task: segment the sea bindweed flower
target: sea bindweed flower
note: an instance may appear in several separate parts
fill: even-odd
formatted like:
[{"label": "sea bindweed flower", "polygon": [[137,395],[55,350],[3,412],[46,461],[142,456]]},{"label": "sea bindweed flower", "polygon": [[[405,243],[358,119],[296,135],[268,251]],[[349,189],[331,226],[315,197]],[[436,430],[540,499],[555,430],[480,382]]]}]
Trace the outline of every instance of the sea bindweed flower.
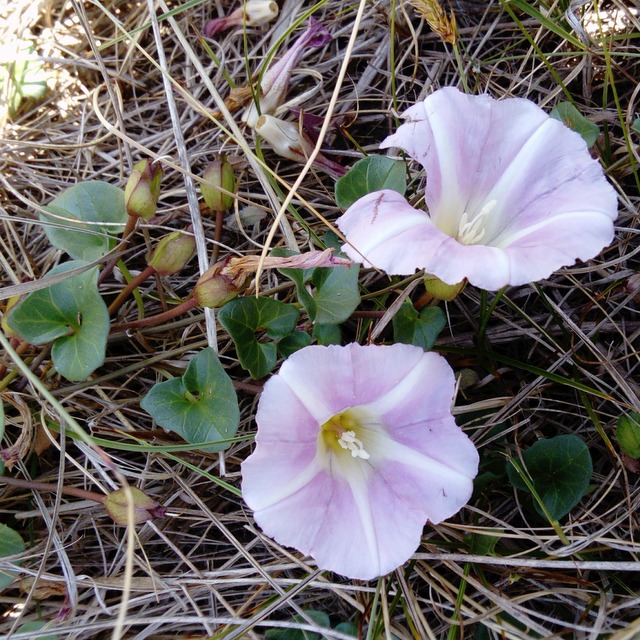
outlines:
[{"label": "sea bindweed flower", "polygon": [[[304,131],[300,130],[296,124],[270,115],[262,115],[258,119],[254,130],[270,144],[272,148],[278,155],[304,165],[315,146]],[[320,153],[315,158],[314,165],[335,177],[339,177],[345,174],[346,170],[343,166]]]},{"label": "sea bindweed flower", "polygon": [[204,35],[210,37],[236,26],[246,26],[248,27],[259,26],[269,23],[278,16],[279,8],[276,2],[272,0],[248,0],[227,16],[210,20],[204,25]]},{"label": "sea bindweed flower", "polygon": [[386,346],[350,344],[346,346],[308,346],[296,352],[283,363],[279,373],[268,380],[260,398],[256,419],[258,427],[255,452],[242,464],[242,493],[262,530],[283,545],[294,547],[316,559],[319,567],[352,578],[369,580],[385,574],[405,563],[418,547],[426,520],[436,524],[458,512],[470,498],[479,456],[473,444],[455,423],[450,411],[454,388],[454,374],[442,356],[411,345],[397,344]]},{"label": "sea bindweed flower", "polygon": [[309,48],[320,48],[332,40],[331,34],[322,23],[311,17],[305,31],[298,37],[294,43],[278,61],[272,64],[264,74],[260,84],[259,113],[254,101],[249,105],[242,117],[242,121],[254,128],[261,114],[274,114],[276,110],[282,103],[286,94],[293,69],[296,67],[302,57]]},{"label": "sea bindweed flower", "polygon": [[497,101],[486,95],[470,96],[450,87],[439,90],[404,112],[405,123],[382,143],[382,148],[399,147],[426,169],[425,203],[428,213],[414,208],[398,193],[388,190],[373,192],[356,201],[336,223],[349,242],[343,249],[352,259],[396,275],[408,275],[420,268],[451,286],[466,281],[485,290],[497,290],[507,285],[520,285],[546,278],[559,268],[593,258],[613,240],[613,222],[617,216],[617,199],[598,162],[592,159],[582,137],[526,99],[513,98]]}]

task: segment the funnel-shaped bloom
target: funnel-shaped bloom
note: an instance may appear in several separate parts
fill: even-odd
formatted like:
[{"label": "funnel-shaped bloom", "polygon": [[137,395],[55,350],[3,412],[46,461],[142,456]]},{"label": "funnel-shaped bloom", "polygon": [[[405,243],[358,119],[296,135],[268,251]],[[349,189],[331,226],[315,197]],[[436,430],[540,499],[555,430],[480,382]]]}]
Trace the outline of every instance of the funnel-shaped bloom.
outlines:
[{"label": "funnel-shaped bloom", "polygon": [[205,36],[210,37],[235,26],[244,26],[251,27],[266,24],[277,17],[279,10],[277,3],[272,0],[248,0],[229,15],[224,17],[210,20],[205,24],[204,31]]},{"label": "funnel-shaped bloom", "polygon": [[387,573],[404,563],[418,547],[426,520],[437,523],[453,515],[469,500],[478,463],[478,453],[468,437],[455,424],[450,409],[454,388],[454,374],[442,356],[408,345],[381,346],[352,344],[345,346],[309,346],[293,354],[264,386],[257,413],[256,451],[242,464],[242,494],[262,529],[281,544],[294,547],[315,558],[320,567],[351,578],[372,579]]},{"label": "funnel-shaped bloom", "polygon": [[466,279],[472,284],[491,291],[507,285],[522,285],[548,276],[561,267],[592,258],[612,241],[617,208],[616,195],[580,135],[549,116],[529,100],[514,98],[497,101],[486,95],[468,96],[453,88],[443,88],[407,110],[404,115],[407,122],[383,142],[382,147],[400,147],[426,168],[425,204],[429,213],[415,209],[402,197],[389,189],[371,193],[354,203],[337,222],[348,242],[345,252],[355,260],[380,268],[389,274],[408,275],[421,268],[452,286]]}]

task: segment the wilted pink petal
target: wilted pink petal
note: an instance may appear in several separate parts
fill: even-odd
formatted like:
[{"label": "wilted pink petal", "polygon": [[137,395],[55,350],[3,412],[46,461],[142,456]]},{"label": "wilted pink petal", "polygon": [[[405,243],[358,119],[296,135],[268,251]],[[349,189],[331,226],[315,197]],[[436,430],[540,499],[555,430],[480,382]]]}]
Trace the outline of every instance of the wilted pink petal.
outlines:
[{"label": "wilted pink petal", "polygon": [[450,411],[454,388],[454,374],[441,356],[410,345],[383,346],[350,344],[345,347],[309,346],[293,354],[266,384],[257,410],[257,449],[242,465],[244,499],[254,511],[256,521],[268,535],[315,558],[320,567],[352,578],[372,579],[387,573],[406,562],[418,547],[426,520],[436,523],[455,514],[470,498],[479,457],[471,441],[456,425]]},{"label": "wilted pink petal", "polygon": [[242,120],[254,128],[261,114],[273,114],[283,101],[287,91],[292,72],[308,48],[320,48],[332,40],[332,36],[322,23],[311,17],[307,28],[296,40],[279,60],[271,65],[264,74],[260,86],[260,113],[257,109],[255,103],[251,103],[243,116]]},{"label": "wilted pink petal", "polygon": [[549,116],[529,100],[514,98],[497,101],[488,96],[468,96],[451,87],[439,90],[405,112],[406,122],[380,146],[401,148],[426,168],[425,202],[428,213],[414,209],[401,196],[389,191],[374,192],[355,202],[337,222],[349,242],[344,249],[349,256],[393,274],[408,275],[420,268],[451,285],[465,280],[484,289],[495,290],[507,285],[520,285],[549,276],[554,270],[595,256],[612,241],[617,208],[616,195],[596,161],[592,159],[581,136]]}]

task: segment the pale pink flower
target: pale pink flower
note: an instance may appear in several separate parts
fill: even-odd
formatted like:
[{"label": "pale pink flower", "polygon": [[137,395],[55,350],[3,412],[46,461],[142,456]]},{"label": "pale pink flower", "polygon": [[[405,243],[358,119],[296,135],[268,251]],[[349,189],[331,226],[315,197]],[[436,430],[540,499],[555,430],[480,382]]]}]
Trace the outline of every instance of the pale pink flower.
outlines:
[{"label": "pale pink flower", "polygon": [[408,275],[420,268],[452,286],[465,280],[487,290],[528,283],[547,277],[561,267],[594,257],[613,240],[613,222],[617,215],[617,199],[598,162],[592,158],[582,137],[526,99],[513,98],[497,101],[487,95],[470,96],[450,87],[438,90],[405,112],[406,122],[380,146],[400,148],[425,167],[426,183],[424,198],[427,211],[415,209],[398,193],[388,190],[373,192],[356,201],[337,222],[348,243],[343,250],[353,259],[395,275]]},{"label": "pale pink flower", "polygon": [[478,454],[473,444],[455,423],[450,411],[454,388],[454,375],[444,358],[411,345],[397,344],[385,346],[351,344],[342,346],[308,346],[290,356],[264,387],[257,411],[256,451],[242,464],[242,493],[259,526],[275,540],[312,556],[320,567],[354,579],[374,579],[402,565],[418,547],[426,520],[436,524],[458,512],[469,500],[478,465]]},{"label": "pale pink flower", "polygon": [[279,10],[277,3],[272,0],[248,0],[227,16],[208,20],[204,27],[204,32],[205,36],[210,37],[236,26],[244,26],[248,27],[259,26],[266,24],[274,19],[278,16]]}]

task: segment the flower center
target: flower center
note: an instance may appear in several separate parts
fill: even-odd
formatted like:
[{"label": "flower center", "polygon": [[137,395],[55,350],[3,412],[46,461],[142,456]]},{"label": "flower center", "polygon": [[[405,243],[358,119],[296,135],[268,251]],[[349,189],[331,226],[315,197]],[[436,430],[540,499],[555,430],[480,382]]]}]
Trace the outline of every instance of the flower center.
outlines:
[{"label": "flower center", "polygon": [[478,244],[484,237],[487,229],[483,226],[487,217],[495,208],[498,201],[494,199],[485,204],[480,211],[470,218],[468,212],[464,212],[461,217],[458,234],[458,241],[466,245]]},{"label": "flower center", "polygon": [[346,452],[350,453],[351,458],[359,458],[363,460],[367,460],[371,457],[363,442],[364,430],[361,421],[362,417],[356,409],[348,409],[333,416],[321,426],[320,432],[320,436],[327,450],[339,456],[344,456]]}]

